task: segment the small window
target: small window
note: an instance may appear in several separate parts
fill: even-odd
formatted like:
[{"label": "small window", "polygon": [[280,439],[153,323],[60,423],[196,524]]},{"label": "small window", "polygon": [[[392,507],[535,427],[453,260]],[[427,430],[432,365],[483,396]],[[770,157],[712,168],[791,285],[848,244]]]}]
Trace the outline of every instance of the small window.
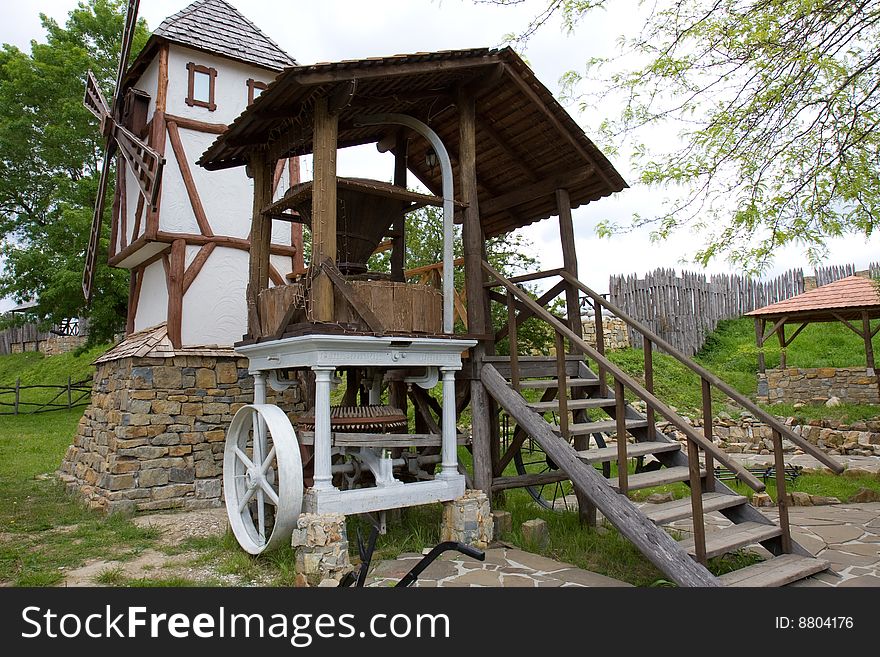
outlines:
[{"label": "small window", "polygon": [[187,105],[207,108],[210,112],[216,110],[215,97],[215,84],[217,72],[214,68],[203,66],[191,62],[186,65],[189,74],[188,85],[188,94],[186,100]]},{"label": "small window", "polygon": [[266,83],[254,80],[255,79],[247,79],[248,97],[248,106],[269,86]]}]

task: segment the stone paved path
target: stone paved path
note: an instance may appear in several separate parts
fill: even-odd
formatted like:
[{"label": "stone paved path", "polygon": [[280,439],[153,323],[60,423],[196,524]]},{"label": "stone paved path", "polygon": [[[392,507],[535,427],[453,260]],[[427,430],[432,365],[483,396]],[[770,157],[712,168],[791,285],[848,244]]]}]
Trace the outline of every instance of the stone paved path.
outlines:
[{"label": "stone paved path", "polygon": [[[447,552],[430,565],[421,575],[413,586],[418,587],[626,587],[630,585],[615,579],[505,545],[500,545],[486,550],[486,559],[482,562],[454,552]],[[380,562],[372,570],[366,586],[392,586],[408,572],[422,557],[418,554],[402,554],[397,559]]]}]

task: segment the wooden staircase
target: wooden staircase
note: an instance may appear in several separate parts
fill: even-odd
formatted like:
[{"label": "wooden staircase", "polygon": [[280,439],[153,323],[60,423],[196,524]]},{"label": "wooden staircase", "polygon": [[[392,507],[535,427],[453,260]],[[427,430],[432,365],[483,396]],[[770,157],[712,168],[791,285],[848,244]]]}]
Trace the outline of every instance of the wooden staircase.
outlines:
[{"label": "wooden staircase", "polygon": [[[671,579],[686,586],[782,586],[828,569],[829,563],[817,558],[791,538],[785,501],[785,484],[781,445],[784,436],[839,473],[843,467],[741,395],[564,272],[553,271],[590,300],[596,313],[597,347],[586,344],[564,319],[552,314],[484,263],[492,279],[487,285],[505,287],[510,320],[508,327],[512,357],[484,356],[479,376],[487,392],[515,424],[504,453],[496,460],[492,491],[529,486],[530,491],[570,479],[583,517],[590,523],[591,508],[597,509]],[[713,475],[715,461],[738,474],[738,478],[756,491],[763,491],[764,484],[712,442],[712,387],[719,389],[773,428],[780,502],[777,525]],[[652,349],[655,344],[699,374],[703,383],[704,431],[698,431],[654,395]],[[605,358],[601,325],[604,306],[644,336],[645,350],[644,383],[634,379]],[[516,352],[518,322],[533,316],[542,319],[556,330],[557,357],[519,356]],[[774,555],[764,561],[715,578],[705,567],[707,560],[757,543]],[[683,481],[691,490],[690,497],[659,504],[636,505],[627,497],[630,491]],[[544,472],[519,471],[517,476],[504,475],[505,467],[521,453],[527,440],[537,443],[547,465]],[[661,414],[686,437],[686,448],[657,429],[654,418]],[[677,543],[663,527],[689,518],[693,528],[690,536]],[[705,515],[717,511],[733,523],[729,527],[706,533]],[[640,413],[625,401],[625,392],[646,401],[647,413]],[[651,460],[653,466],[629,472],[630,459]],[[609,476],[609,464],[617,464],[617,476]],[[529,401],[536,391],[542,391],[541,401]]]}]

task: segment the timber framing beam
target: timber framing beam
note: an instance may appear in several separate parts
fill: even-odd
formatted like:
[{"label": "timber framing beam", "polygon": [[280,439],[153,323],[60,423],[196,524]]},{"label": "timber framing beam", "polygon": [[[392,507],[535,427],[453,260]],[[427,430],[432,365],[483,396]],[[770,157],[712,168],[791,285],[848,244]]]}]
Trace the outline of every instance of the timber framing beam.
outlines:
[{"label": "timber framing beam", "polygon": [[482,205],[482,212],[487,215],[509,209],[547,195],[555,194],[558,189],[563,189],[581,185],[593,175],[595,168],[590,166],[560,175],[550,177],[505,194],[490,199]]}]

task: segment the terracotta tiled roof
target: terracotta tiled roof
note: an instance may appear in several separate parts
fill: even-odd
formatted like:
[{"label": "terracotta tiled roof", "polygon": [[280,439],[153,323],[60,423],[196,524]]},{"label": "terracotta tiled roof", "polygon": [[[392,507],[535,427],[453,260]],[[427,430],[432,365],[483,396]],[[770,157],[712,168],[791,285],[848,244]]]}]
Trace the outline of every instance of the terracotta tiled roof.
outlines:
[{"label": "terracotta tiled roof", "polygon": [[821,311],[838,311],[848,309],[863,309],[871,307],[880,307],[880,287],[877,282],[871,279],[858,276],[850,276],[779,302],[752,311],[747,314],[751,316],[782,315],[800,313],[813,313]]},{"label": "terracotta tiled roof", "polygon": [[232,6],[223,0],[197,0],[179,12],[165,19],[154,31],[154,35],[172,42],[228,57],[274,70],[278,70],[296,64],[295,60]]},{"label": "terracotta tiled roof", "polygon": [[97,364],[133,357],[149,357],[168,358],[176,356],[233,356],[237,355],[232,347],[224,347],[213,345],[175,349],[168,337],[166,323],[164,322],[155,326],[133,333],[93,362]]}]

